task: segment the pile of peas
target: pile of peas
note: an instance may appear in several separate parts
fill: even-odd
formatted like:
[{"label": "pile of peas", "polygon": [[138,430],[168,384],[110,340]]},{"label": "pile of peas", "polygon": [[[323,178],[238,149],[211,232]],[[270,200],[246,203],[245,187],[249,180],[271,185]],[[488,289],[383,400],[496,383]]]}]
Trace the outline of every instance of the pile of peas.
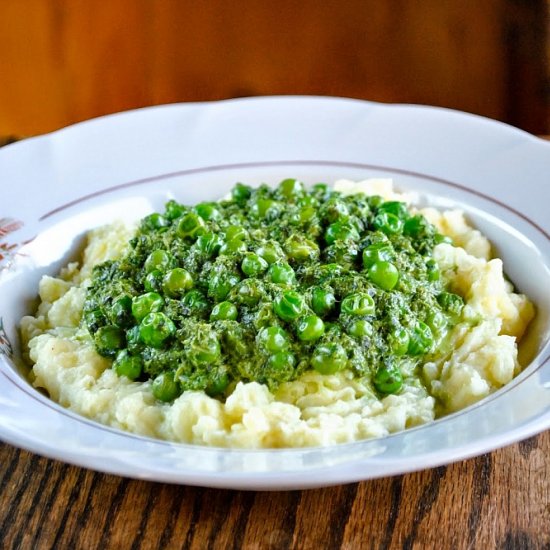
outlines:
[{"label": "pile of peas", "polygon": [[446,240],[423,216],[411,213],[404,203],[358,193],[346,196],[321,183],[308,190],[298,179],[285,179],[274,189],[264,185],[254,189],[238,182],[228,200],[201,203],[192,207],[169,201],[163,214],[155,213],[143,219],[125,257],[96,266],[87,292],[83,320],[99,353],[110,358],[117,374],[133,380],[152,380],[153,394],[161,401],[170,402],[186,390],[199,390],[221,398],[230,393],[238,381],[257,381],[274,389],[311,368],[322,374],[334,374],[347,368],[380,395],[400,392],[405,377],[419,377],[416,369],[461,318],[463,298],[447,290],[432,255],[433,246]]}]

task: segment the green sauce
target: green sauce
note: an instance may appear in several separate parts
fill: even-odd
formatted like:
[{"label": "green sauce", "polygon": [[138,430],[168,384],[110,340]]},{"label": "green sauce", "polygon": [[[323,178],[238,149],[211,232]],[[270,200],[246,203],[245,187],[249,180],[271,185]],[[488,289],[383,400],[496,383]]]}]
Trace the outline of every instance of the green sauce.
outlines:
[{"label": "green sauce", "polygon": [[275,190],[263,184],[257,190],[237,183],[229,200],[185,206],[170,200],[163,214],[153,213],[142,220],[125,257],[95,267],[84,307],[84,321],[100,354],[112,358],[116,374],[135,380],[153,379],[153,394],[162,401],[171,401],[186,390],[202,390],[213,396],[224,397],[238,381],[257,381],[274,390],[283,382],[294,380],[309,368],[328,375],[347,369],[382,395],[400,392],[404,377],[419,379],[418,369],[460,318],[463,302],[460,297],[447,291],[431,254],[435,245],[445,240],[423,216],[411,214],[404,203],[358,194],[344,196],[321,183],[308,190],[297,179],[284,179]]}]

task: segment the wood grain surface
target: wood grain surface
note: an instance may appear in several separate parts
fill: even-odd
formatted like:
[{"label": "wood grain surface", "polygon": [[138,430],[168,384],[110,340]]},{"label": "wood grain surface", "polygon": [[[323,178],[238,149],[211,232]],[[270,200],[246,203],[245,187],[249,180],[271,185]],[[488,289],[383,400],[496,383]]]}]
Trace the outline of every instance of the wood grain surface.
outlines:
[{"label": "wood grain surface", "polygon": [[243,548],[248,549],[360,549],[423,548],[446,549],[549,549],[550,542],[550,431],[539,436],[480,457],[450,465],[407,475],[315,490],[283,492],[249,492],[188,487],[133,480],[97,473],[39,457],[0,443],[0,548],[5,549],[157,549]]}]

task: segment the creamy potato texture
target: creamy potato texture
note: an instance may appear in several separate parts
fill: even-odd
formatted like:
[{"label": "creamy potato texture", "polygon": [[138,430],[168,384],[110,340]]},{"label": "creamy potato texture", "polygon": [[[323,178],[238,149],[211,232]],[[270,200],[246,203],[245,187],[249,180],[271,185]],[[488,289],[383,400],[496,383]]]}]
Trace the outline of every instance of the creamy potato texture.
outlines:
[{"label": "creamy potato texture", "polygon": [[[422,380],[407,378],[400,393],[380,398],[348,371],[326,376],[309,370],[297,380],[284,383],[273,393],[259,383],[239,383],[225,402],[196,391],[186,391],[172,403],[161,403],[152,396],[151,382],[134,382],[119,376],[110,368],[111,361],[98,355],[87,331],[80,324],[83,305],[93,266],[122,254],[134,228],[116,224],[91,231],[81,265],[69,264],[56,278],[44,276],[39,287],[40,304],[36,315],[22,318],[21,331],[33,367],[31,377],[34,385],[47,390],[52,399],[71,410],[109,426],[147,436],[181,442],[224,447],[266,448],[328,445],[382,436],[431,421],[440,415],[461,409],[481,399],[510,381],[521,369],[517,359],[517,344],[534,314],[534,308],[525,296],[516,293],[504,276],[502,260],[491,259],[489,241],[469,225],[460,211],[441,212],[430,208],[420,211],[442,233],[452,238],[454,245],[438,244],[433,255],[451,290],[465,299],[464,321],[454,327],[438,350],[422,367]],[[362,192],[381,195],[386,199],[410,202],[414,197],[394,193],[390,179],[359,182],[340,181],[334,186],[343,193]]]}]

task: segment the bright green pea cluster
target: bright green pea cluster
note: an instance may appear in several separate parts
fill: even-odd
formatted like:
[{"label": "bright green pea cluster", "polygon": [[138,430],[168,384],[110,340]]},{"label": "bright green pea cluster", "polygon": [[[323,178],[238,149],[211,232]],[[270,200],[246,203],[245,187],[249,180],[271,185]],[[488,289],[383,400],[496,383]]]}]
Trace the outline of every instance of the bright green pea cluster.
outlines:
[{"label": "bright green pea cluster", "polygon": [[254,188],[239,182],[234,186],[228,199],[189,206],[170,200],[163,213],[153,213],[143,219],[123,258],[96,266],[87,292],[83,320],[99,353],[111,360],[114,372],[133,381],[151,380],[152,393],[159,401],[170,402],[187,390],[199,390],[222,400],[239,381],[257,381],[274,389],[310,369],[327,376],[347,371],[371,385],[372,391],[379,394],[399,393],[412,372],[418,379],[420,366],[453,326],[461,320],[464,300],[445,286],[442,275],[431,253],[438,243],[449,242],[422,215],[411,212],[405,203],[362,194],[345,195],[320,182],[309,187],[296,178],[286,178],[273,188],[264,184]]}]

